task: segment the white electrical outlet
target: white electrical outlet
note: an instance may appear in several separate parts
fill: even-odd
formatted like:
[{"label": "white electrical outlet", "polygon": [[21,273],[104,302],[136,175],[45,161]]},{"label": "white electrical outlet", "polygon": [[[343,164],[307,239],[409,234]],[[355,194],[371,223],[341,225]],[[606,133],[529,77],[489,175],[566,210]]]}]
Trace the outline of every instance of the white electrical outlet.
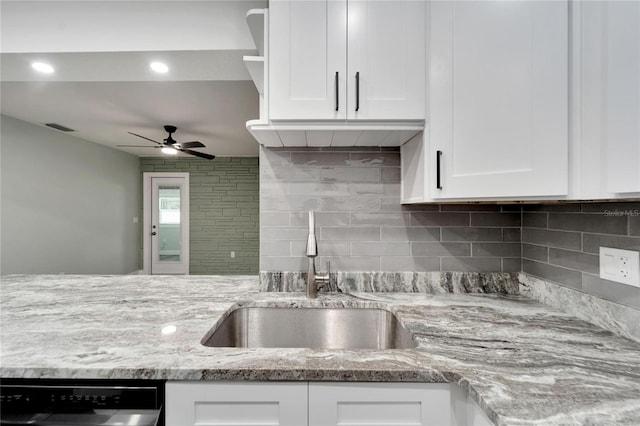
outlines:
[{"label": "white electrical outlet", "polygon": [[230,257],[233,258],[235,258],[235,251],[231,251],[230,253]]},{"label": "white electrical outlet", "polygon": [[626,250],[604,247],[600,247],[600,276],[601,278],[630,285],[640,287],[640,253],[637,251]]}]

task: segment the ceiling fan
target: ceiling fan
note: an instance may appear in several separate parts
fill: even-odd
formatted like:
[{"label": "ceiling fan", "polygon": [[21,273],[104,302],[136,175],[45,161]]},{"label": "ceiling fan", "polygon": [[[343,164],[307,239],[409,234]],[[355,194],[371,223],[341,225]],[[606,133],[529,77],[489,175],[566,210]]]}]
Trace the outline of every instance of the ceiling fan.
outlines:
[{"label": "ceiling fan", "polygon": [[[206,146],[198,141],[186,142],[180,143],[172,138],[172,134],[176,132],[177,127],[172,125],[164,125],[164,130],[168,133],[168,137],[164,139],[162,143],[138,134],[131,132],[127,132],[130,134],[155,143],[159,146],[147,146],[125,145],[116,145],[119,147],[130,147],[153,148],[159,148],[163,149],[163,152],[170,153],[175,153],[177,151],[187,154],[210,160],[214,159],[216,156],[200,152],[194,151],[190,148],[201,148]],[[174,149],[174,152],[170,151]]]}]

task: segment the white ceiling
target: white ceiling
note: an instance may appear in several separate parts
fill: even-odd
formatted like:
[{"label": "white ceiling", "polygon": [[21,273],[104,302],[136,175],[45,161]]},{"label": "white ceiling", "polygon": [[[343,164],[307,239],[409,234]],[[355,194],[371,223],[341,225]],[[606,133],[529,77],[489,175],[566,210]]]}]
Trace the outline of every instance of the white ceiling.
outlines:
[{"label": "white ceiling", "polygon": [[[36,47],[20,46],[20,52],[3,43],[1,62],[0,113],[38,125],[53,122],[75,130],[71,135],[88,141],[113,147],[140,156],[162,156],[161,150],[152,148],[153,143],[129,134],[133,132],[160,142],[167,137],[162,125],[174,125],[179,128],[173,136],[178,142],[199,141],[207,146],[195,150],[219,156],[258,156],[258,144],[245,128],[245,122],[259,117],[258,93],[242,61],[242,56],[255,54],[246,26],[243,21],[244,11],[256,2],[212,2],[214,9],[224,4],[226,9],[241,7],[233,13],[237,27],[231,40],[224,45],[198,46],[201,50],[189,50],[188,45],[193,41],[185,39],[184,48],[170,51],[152,48],[144,51],[128,50],[121,44],[118,51],[76,51],[70,47],[66,52],[58,53],[59,46]],[[29,67],[34,59],[52,63],[57,71],[52,75],[39,75]],[[147,67],[151,60],[161,60],[169,65],[170,73],[163,75],[155,74]],[[105,2],[106,7],[124,6],[133,2]],[[180,2],[181,6],[193,3],[201,14],[202,2]],[[115,145],[141,145],[143,148],[124,148]],[[143,3],[151,6],[169,3],[148,1]],[[149,48],[151,44],[147,35],[144,47]],[[3,8],[3,25],[8,15]],[[127,45],[136,50],[135,40]],[[172,48],[183,47],[174,42]],[[14,35],[6,40],[20,39]]]}]

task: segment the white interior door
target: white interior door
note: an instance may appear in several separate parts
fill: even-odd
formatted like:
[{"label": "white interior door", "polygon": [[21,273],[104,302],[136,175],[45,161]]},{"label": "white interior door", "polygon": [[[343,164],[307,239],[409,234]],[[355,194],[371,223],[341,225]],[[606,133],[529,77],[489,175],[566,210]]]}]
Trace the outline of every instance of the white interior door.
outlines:
[{"label": "white interior door", "polygon": [[149,274],[189,274],[189,179],[187,173],[144,173],[145,188],[144,215],[145,220],[144,229],[144,271]]}]

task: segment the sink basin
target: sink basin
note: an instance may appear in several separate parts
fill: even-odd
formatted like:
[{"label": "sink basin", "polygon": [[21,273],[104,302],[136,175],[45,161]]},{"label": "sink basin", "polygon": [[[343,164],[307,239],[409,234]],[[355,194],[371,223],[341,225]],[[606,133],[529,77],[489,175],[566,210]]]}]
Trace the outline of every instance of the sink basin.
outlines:
[{"label": "sink basin", "polygon": [[217,347],[275,348],[359,349],[397,349],[412,348],[416,346],[409,331],[405,329],[394,314],[383,309],[347,308],[280,308],[247,307],[234,310],[216,329],[209,332],[203,339],[201,343],[206,346]]}]

